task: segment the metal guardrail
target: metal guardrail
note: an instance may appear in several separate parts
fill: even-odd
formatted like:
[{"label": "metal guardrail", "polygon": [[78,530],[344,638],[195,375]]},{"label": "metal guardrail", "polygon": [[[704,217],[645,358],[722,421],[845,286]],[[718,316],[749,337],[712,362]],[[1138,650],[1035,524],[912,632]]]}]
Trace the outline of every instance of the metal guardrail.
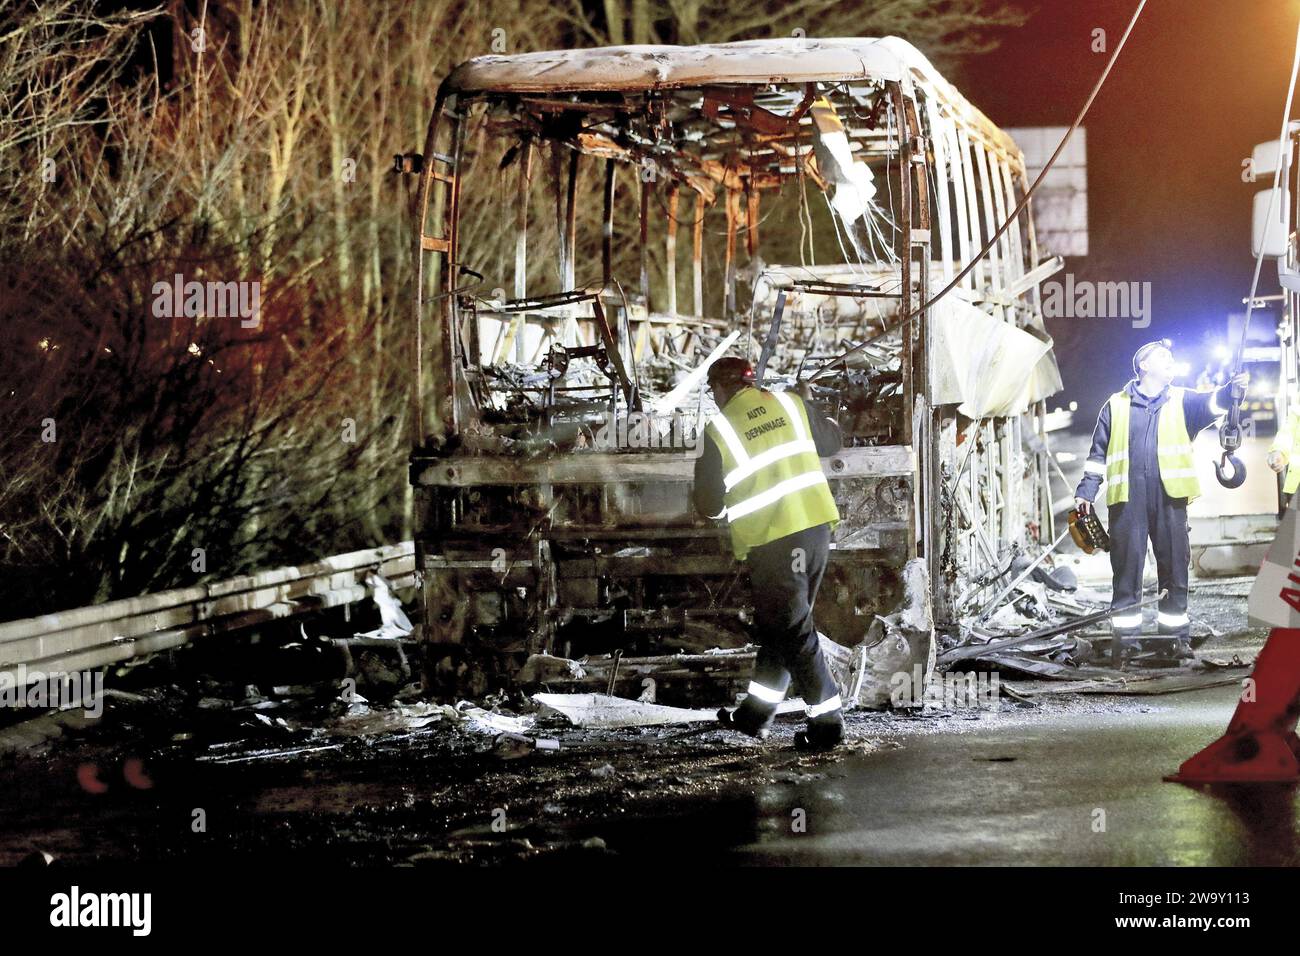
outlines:
[{"label": "metal guardrail", "polygon": [[269,570],[220,582],[171,590],[0,624],[0,675],[20,684],[18,667],[48,675],[92,669],[186,645],[196,638],[217,635],[326,608],[360,602],[371,593],[364,583],[366,574],[376,570],[396,588],[411,586],[416,580],[413,542],[407,542],[328,557],[307,565]]}]

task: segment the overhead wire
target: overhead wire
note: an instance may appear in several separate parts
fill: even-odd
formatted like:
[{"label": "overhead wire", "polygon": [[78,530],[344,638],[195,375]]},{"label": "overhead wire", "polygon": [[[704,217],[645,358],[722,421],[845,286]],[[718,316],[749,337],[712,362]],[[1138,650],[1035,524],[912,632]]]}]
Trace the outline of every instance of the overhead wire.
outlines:
[{"label": "overhead wire", "polygon": [[1054,152],[1012,212],[973,258],[943,289],[922,305],[876,335],[838,355],[811,377],[815,379],[828,374],[850,356],[859,352],[885,336],[897,331],[930,308],[959,285],[975,267],[994,247],[1011,224],[1015,222],[1066,147],[1072,136],[1082,123],[1096,97],[1100,92],[1143,11],[1147,0],[1139,0],[1138,6],[1106,66],[1075,119],[1068,129]]}]

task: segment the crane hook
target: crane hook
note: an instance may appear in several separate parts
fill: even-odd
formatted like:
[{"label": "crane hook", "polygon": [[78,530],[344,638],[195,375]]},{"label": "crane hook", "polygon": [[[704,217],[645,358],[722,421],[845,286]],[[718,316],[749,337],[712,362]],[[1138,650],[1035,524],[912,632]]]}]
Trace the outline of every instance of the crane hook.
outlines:
[{"label": "crane hook", "polygon": [[[1244,483],[1246,476],[1246,470],[1244,464],[1235,456],[1224,450],[1221,460],[1214,465],[1216,477],[1221,486],[1230,489],[1239,487]],[[1230,472],[1225,476],[1224,466],[1229,466]]]}]

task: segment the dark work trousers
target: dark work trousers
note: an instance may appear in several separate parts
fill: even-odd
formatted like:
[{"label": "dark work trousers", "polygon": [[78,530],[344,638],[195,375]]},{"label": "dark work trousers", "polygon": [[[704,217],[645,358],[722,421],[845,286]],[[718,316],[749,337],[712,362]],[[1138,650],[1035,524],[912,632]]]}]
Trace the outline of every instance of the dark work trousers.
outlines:
[{"label": "dark work trousers", "polygon": [[[1189,639],[1190,629],[1187,614],[1187,595],[1190,560],[1189,530],[1186,498],[1172,498],[1164,491],[1155,462],[1149,462],[1149,467],[1130,475],[1129,501],[1109,506],[1110,555],[1113,573],[1112,609],[1117,609],[1141,600],[1147,540],[1151,540],[1157,564],[1158,590],[1169,592],[1159,603],[1159,634],[1165,638]],[[1116,639],[1135,638],[1141,633],[1141,613],[1136,609],[1111,617]]]},{"label": "dark work trousers", "polygon": [[[740,720],[754,723],[771,718],[781,697],[790,689],[810,707],[830,701],[839,694],[822,652],[813,619],[813,605],[827,564],[831,531],[826,523],[751,549],[748,556],[752,584],[755,636],[759,644],[753,681],[772,693],[766,702],[751,692],[741,704]],[[813,718],[809,722],[838,722],[842,717],[838,708]]]}]

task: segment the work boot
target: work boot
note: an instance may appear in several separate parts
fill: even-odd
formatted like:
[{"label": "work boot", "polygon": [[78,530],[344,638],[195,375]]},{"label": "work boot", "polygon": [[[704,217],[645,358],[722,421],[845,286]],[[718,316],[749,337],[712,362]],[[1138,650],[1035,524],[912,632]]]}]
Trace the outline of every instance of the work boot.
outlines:
[{"label": "work boot", "polygon": [[1144,649],[1150,656],[1145,658],[1143,663],[1149,666],[1166,667],[1179,667],[1186,661],[1193,660],[1195,656],[1190,646],[1190,641],[1185,638],[1163,638],[1146,641]]},{"label": "work boot", "polygon": [[806,729],[795,734],[794,742],[796,750],[812,752],[828,751],[839,745],[844,738],[845,728],[841,713],[837,711],[832,714],[810,720]]},{"label": "work boot", "polygon": [[728,711],[725,707],[718,709],[717,718],[723,729],[738,731],[752,737],[763,739],[769,735],[774,716],[774,711],[764,714],[752,708],[746,708],[743,704],[733,711]]}]

